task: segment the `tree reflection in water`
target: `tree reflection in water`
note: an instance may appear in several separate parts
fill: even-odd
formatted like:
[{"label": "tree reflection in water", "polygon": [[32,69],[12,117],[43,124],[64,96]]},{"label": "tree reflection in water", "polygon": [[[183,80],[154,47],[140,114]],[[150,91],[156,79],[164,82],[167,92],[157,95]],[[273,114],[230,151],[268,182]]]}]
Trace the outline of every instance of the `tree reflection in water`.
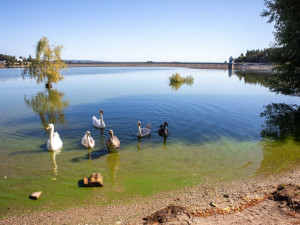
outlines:
[{"label": "tree reflection in water", "polygon": [[259,115],[266,118],[265,123],[262,128],[261,136],[274,140],[284,140],[288,138],[292,138],[296,141],[300,141],[300,107],[296,105],[292,104],[290,105],[282,103],[274,103],[264,106],[265,110]]},{"label": "tree reflection in water", "polygon": [[264,106],[265,110],[261,113],[260,117],[265,117],[265,121],[262,127],[261,136],[265,139],[260,142],[261,147],[263,152],[263,159],[260,168],[257,172],[257,174],[262,173],[266,174],[270,173],[279,172],[292,167],[298,164],[300,159],[300,149],[299,145],[300,137],[300,107],[296,105],[290,105],[282,103],[273,103],[268,105]]},{"label": "tree reflection in water", "polygon": [[[291,167],[294,165],[299,163],[300,149],[299,145],[300,137],[300,106],[294,104],[276,103],[272,103],[264,106],[264,111],[260,113],[260,116],[265,118],[265,120],[261,130],[261,135],[264,139],[259,144],[263,152],[263,158],[260,167],[256,174],[265,173],[270,173],[279,172]],[[289,89],[278,91],[274,88],[274,80],[277,76],[272,73],[261,73],[249,71],[235,71],[234,74],[241,80],[243,79],[246,84],[259,85],[269,88],[269,91],[287,94],[292,91]],[[283,85],[279,88],[287,87],[287,85]]]},{"label": "tree reflection in water", "polygon": [[[260,114],[261,117],[265,117],[266,119],[261,131],[261,136],[273,140],[284,140],[290,138],[294,139],[296,141],[300,141],[300,107],[296,105],[292,104],[278,103],[273,103],[268,105],[264,106],[265,110]],[[270,86],[271,81],[274,77],[274,74],[266,72],[267,73],[261,73],[249,71],[235,71],[235,74],[240,80],[243,79],[245,83],[259,85],[269,88],[271,92],[273,87],[274,86]]]},{"label": "tree reflection in water", "polygon": [[234,71],[234,74],[232,75],[236,75],[241,81],[243,79],[246,84],[249,84],[260,85],[268,88],[269,86],[269,80],[271,79],[272,73],[270,72],[264,72],[246,71]]},{"label": "tree reflection in water", "polygon": [[45,127],[50,123],[55,124],[60,123],[58,124],[62,124],[66,123],[65,118],[63,111],[64,109],[68,107],[69,103],[68,99],[63,101],[64,93],[57,90],[46,89],[45,91],[38,92],[35,96],[29,97],[25,96],[24,100],[28,107],[30,107],[34,112],[38,114],[41,120],[42,125]]}]

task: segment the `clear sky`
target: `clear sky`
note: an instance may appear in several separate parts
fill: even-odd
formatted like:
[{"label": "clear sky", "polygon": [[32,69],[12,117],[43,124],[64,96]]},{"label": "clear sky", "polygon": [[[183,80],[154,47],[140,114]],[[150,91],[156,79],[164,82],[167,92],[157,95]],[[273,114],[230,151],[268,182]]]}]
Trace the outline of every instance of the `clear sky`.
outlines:
[{"label": "clear sky", "polygon": [[51,44],[56,45],[60,44],[64,46],[62,59],[79,59],[109,61],[158,61],[223,62],[231,56],[236,57],[247,50],[268,48],[274,39],[273,34],[274,29],[272,24],[267,24],[267,18],[262,18],[260,14],[264,8],[263,0],[116,0],[33,0],[0,0],[1,29],[0,42],[0,54],[4,54],[27,57],[35,54],[35,45],[42,36],[47,36]]}]

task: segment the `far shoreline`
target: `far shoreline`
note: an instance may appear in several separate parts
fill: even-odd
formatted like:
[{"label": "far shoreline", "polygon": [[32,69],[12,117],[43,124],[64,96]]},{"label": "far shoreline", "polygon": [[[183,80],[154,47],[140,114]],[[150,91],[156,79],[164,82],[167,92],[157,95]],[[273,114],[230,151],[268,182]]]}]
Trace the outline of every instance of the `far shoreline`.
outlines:
[{"label": "far shoreline", "polygon": [[226,63],[205,63],[183,62],[102,62],[100,63],[67,63],[68,67],[177,67],[197,69],[222,69],[229,70],[227,69],[240,70],[245,70],[266,71],[272,71],[272,65],[270,64],[258,63],[235,63],[231,65],[232,64]]},{"label": "far shoreline", "polygon": [[[72,68],[75,67],[176,67],[180,68],[201,69],[211,69],[234,70],[240,70],[244,71],[244,70],[269,72],[272,71],[272,64],[260,63],[235,63],[231,64],[227,63],[202,62],[94,62],[82,62],[78,63],[66,63],[68,67]],[[24,68],[29,67],[26,65],[16,65],[12,66],[0,66],[1,69]]]}]

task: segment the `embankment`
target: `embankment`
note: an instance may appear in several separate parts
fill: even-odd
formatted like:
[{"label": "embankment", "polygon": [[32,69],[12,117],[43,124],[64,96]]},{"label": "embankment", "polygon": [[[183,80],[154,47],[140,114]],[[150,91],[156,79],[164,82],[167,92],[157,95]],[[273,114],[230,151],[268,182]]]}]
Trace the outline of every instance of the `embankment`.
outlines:
[{"label": "embankment", "polygon": [[[66,64],[70,67],[181,67],[185,68],[206,69],[226,69],[224,70],[230,69],[230,67],[228,63],[188,63],[166,62],[113,62],[109,62],[107,63],[72,63]],[[236,63],[238,64],[233,64],[233,65],[231,69],[238,70],[254,70],[269,71],[272,69],[272,65],[268,64],[252,63]]]}]

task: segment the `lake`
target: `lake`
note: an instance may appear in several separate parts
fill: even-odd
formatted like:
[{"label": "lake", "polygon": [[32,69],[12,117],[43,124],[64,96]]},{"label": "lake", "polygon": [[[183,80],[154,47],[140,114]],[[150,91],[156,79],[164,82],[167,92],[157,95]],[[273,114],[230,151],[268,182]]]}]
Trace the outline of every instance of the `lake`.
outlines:
[{"label": "lake", "polygon": [[[205,70],[177,68],[86,67],[88,68],[70,68],[61,72],[65,79],[50,90],[30,79],[22,79],[22,69],[0,69],[0,194],[0,216],[40,210],[55,210],[91,204],[109,204],[120,200],[129,202],[138,197],[181,188],[194,185],[230,181],[261,175],[267,175],[287,169],[300,162],[299,127],[299,114],[295,105],[300,105],[299,98],[274,94],[266,86],[267,74],[241,72],[222,70]],[[63,142],[63,148],[57,152],[48,152],[46,144],[50,134],[44,129],[49,123],[53,123]],[[104,186],[100,188],[82,188],[80,182],[84,176],[89,176],[95,172],[100,172],[104,179]],[[193,85],[169,86],[169,77],[176,72],[185,77],[191,75],[194,79]],[[109,152],[105,145],[111,128],[122,144],[118,151]],[[88,129],[96,142],[95,148],[89,151],[81,145],[81,139]],[[137,138],[137,124],[139,120],[144,128],[150,122],[152,126],[151,136],[141,139]],[[103,131],[92,126],[92,115],[99,117],[99,109],[104,111],[103,115],[106,127]],[[166,139],[159,136],[157,130],[164,121],[168,122],[170,136]],[[33,201],[28,198],[29,194],[36,191],[44,192],[39,201]]]}]

